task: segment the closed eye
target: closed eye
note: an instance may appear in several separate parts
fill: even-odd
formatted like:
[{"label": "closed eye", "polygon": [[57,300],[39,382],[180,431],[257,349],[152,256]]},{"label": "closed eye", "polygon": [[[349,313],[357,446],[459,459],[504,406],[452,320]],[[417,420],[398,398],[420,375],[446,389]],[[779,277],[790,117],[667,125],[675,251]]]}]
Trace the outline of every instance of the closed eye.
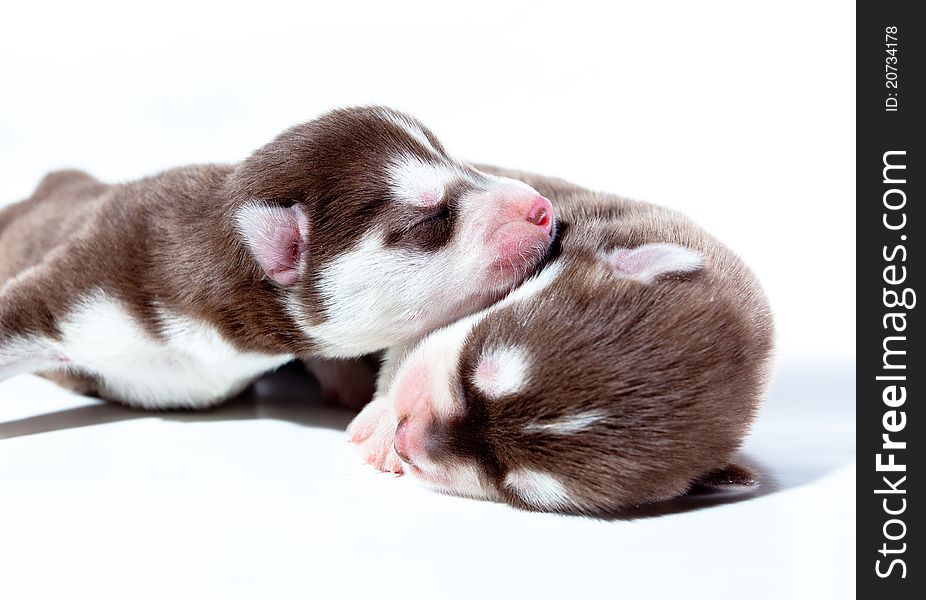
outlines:
[{"label": "closed eye", "polygon": [[450,219],[451,213],[449,206],[445,204],[441,206],[438,210],[430,213],[421,218],[408,227],[407,232],[411,232],[417,228],[436,225],[441,221],[445,221]]},{"label": "closed eye", "polygon": [[401,235],[403,239],[425,250],[435,250],[450,240],[452,226],[453,214],[448,205],[444,205],[420,217],[405,229]]}]

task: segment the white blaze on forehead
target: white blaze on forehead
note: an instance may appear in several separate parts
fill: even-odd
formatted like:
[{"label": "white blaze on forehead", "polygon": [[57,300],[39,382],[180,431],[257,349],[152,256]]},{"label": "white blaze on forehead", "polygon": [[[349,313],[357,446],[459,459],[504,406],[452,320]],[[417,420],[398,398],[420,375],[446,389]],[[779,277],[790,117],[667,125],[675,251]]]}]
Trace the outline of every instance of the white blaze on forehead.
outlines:
[{"label": "white blaze on forehead", "polygon": [[472,377],[475,386],[491,398],[496,398],[515,393],[524,388],[529,376],[529,364],[526,354],[520,347],[502,347],[486,351],[480,358]]},{"label": "white blaze on forehead", "polygon": [[572,503],[569,495],[564,485],[552,475],[531,469],[524,468],[511,471],[505,476],[504,486],[528,504],[535,507],[547,509],[565,508]]},{"label": "white blaze on forehead", "polygon": [[430,206],[440,202],[447,186],[456,176],[455,172],[446,165],[425,160],[416,156],[406,154],[394,158],[387,167],[387,172],[395,197],[400,201],[419,206]]},{"label": "white blaze on forehead", "polygon": [[573,415],[550,421],[542,422],[534,422],[527,425],[524,430],[529,433],[538,433],[571,434],[579,432],[588,428],[606,417],[605,413],[601,411],[589,411]]}]

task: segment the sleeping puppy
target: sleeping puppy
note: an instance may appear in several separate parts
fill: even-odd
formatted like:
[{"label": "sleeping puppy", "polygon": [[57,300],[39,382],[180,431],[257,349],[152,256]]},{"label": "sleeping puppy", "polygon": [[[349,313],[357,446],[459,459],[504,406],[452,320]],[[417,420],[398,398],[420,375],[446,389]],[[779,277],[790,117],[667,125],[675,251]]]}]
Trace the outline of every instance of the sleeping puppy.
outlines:
[{"label": "sleeping puppy", "polygon": [[754,276],[734,254],[680,214],[643,203],[590,192],[564,182],[519,174],[556,203],[559,233],[551,259],[541,271],[495,305],[433,333],[408,351],[391,351],[381,376],[377,398],[350,424],[349,435],[369,463],[382,470],[407,473],[442,492],[505,502],[522,509],[600,515],[678,496],[696,485],[747,484],[752,475],[729,463],[751,423],[767,385],[773,336],[769,305]]},{"label": "sleeping puppy", "polygon": [[451,157],[432,133],[415,119],[383,107],[337,110],[286,131],[240,164],[187,166],[128,183],[109,186],[77,170],[48,174],[31,198],[0,211],[0,379],[24,372],[43,372],[76,389],[143,408],[206,407],[235,394],[262,373],[298,357],[344,358],[357,356],[418,339],[431,330],[491,304],[530,274],[548,251],[554,231],[551,202],[521,181],[482,172]]}]

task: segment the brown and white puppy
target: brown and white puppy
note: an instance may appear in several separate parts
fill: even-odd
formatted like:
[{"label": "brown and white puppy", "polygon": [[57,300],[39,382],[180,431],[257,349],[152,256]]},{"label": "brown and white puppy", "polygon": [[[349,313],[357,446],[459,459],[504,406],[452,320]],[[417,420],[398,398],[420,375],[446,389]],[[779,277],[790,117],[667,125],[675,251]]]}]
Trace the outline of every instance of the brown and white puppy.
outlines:
[{"label": "brown and white puppy", "polygon": [[767,383],[773,336],[769,306],[754,276],[735,255],[680,214],[654,206],[592,192],[561,182],[520,174],[556,203],[559,233],[552,259],[542,270],[494,306],[433,333],[402,356],[394,352],[384,369],[376,399],[351,424],[349,434],[369,463],[383,470],[410,473],[438,491],[502,501],[523,509],[588,514],[605,514],[683,494],[695,484],[745,483],[749,475],[729,463],[751,424]]},{"label": "brown and white puppy", "polygon": [[482,172],[449,156],[435,136],[415,119],[386,108],[340,109],[288,130],[240,164],[183,167],[129,183],[108,186],[81,172],[67,171],[48,174],[31,198],[0,211],[0,379],[28,371],[54,371],[56,380],[113,399],[148,408],[207,406],[234,394],[260,374],[297,357],[350,358],[414,340],[501,297],[535,269],[550,246],[554,226],[551,203],[523,182]]}]

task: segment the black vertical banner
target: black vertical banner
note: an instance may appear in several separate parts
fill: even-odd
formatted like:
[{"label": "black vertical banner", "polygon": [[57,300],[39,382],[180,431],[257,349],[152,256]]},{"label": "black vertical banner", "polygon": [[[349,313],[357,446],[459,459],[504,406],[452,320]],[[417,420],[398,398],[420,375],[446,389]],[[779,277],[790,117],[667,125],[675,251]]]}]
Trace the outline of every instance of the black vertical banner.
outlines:
[{"label": "black vertical banner", "polygon": [[857,8],[857,408],[858,487],[857,492],[857,577],[859,598],[914,598],[913,589],[926,590],[926,565],[923,560],[926,537],[922,531],[926,497],[913,489],[924,489],[923,447],[926,443],[925,412],[921,406],[926,400],[926,359],[922,352],[925,304],[923,246],[926,143],[926,98],[922,92],[926,64],[922,52],[926,29],[926,20],[913,14],[923,7],[914,2],[861,2]]}]

